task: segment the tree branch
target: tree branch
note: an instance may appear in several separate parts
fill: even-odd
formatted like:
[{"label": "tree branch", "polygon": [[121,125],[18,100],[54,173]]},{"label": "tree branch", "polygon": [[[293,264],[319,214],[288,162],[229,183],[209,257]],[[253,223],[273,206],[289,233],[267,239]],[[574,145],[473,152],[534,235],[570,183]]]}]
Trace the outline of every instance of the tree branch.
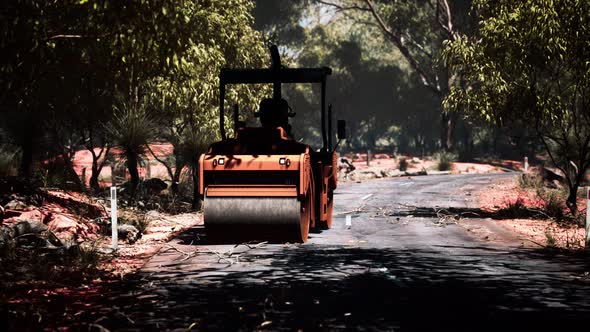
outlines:
[{"label": "tree branch", "polygon": [[336,9],[336,12],[351,10],[370,11],[370,9],[368,8],[356,5],[344,6],[329,1],[317,0],[315,1],[321,4],[333,7]]},{"label": "tree branch", "polygon": [[411,66],[419,75],[424,85],[433,91],[438,96],[442,95],[439,85],[435,83],[436,79],[432,79],[426,72],[418,62],[411,54],[406,44],[406,41],[402,34],[398,31],[392,31],[386,24],[382,17],[377,12],[371,0],[365,0],[370,12],[377,22],[381,29],[385,34],[391,40]]},{"label": "tree branch", "polygon": [[158,158],[153,151],[149,145],[150,144],[146,144],[146,146],[148,150],[157,161],[164,165],[167,171],[171,181],[174,182],[174,174],[170,166],[164,161]]}]

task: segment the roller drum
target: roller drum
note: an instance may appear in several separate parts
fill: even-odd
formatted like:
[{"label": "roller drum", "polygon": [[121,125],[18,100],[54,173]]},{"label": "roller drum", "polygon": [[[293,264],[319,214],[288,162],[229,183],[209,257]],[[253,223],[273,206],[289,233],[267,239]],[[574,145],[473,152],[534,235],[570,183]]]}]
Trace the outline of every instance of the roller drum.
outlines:
[{"label": "roller drum", "polygon": [[286,241],[301,242],[300,224],[302,216],[301,203],[296,197],[205,197],[204,206],[204,221],[207,234],[213,239],[221,239],[233,241],[240,239],[249,239]]}]

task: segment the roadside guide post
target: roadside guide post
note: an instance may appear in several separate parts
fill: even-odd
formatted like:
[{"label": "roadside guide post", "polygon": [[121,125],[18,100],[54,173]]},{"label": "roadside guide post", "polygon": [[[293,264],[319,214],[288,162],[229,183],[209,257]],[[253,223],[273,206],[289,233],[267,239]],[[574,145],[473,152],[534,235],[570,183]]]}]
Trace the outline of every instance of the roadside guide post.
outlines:
[{"label": "roadside guide post", "polygon": [[110,191],[111,195],[111,217],[112,239],[112,249],[117,251],[118,247],[118,237],[117,214],[117,190],[116,192],[117,187],[116,186],[112,186]]},{"label": "roadside guide post", "polygon": [[524,172],[527,173],[528,171],[529,164],[528,161],[528,157],[525,156],[524,159]]},{"label": "roadside guide post", "polygon": [[590,250],[590,187],[587,187],[587,193],[586,197],[587,201],[586,217],[585,234],[585,248],[586,250]]}]

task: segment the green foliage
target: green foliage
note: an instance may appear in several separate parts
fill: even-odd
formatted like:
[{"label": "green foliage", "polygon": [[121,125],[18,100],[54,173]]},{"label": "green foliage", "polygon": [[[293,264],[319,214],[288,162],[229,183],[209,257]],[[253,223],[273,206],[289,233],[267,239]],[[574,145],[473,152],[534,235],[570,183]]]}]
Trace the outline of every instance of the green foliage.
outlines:
[{"label": "green foliage", "polygon": [[465,111],[470,115],[501,126],[533,127],[554,164],[565,174],[570,191],[567,202],[573,214],[576,210],[575,194],[590,165],[590,107],[587,96],[590,92],[590,44],[590,2],[582,0],[535,1],[531,0],[514,2],[506,0],[491,2],[481,0],[476,2],[474,8],[481,16],[480,27],[476,37],[461,36],[456,41],[448,43],[444,55],[446,61],[453,70],[462,72],[466,84],[453,87],[445,102],[445,107],[449,110]]},{"label": "green foliage", "polygon": [[[304,12],[305,19],[300,24],[305,37],[289,45],[289,52],[284,53],[290,66],[316,67],[326,65],[334,69],[327,85],[328,103],[332,103],[335,117],[347,120],[347,126],[350,133],[345,146],[340,147],[349,149],[384,148],[391,149],[392,144],[398,146],[400,151],[415,149],[435,150],[439,133],[437,117],[440,111],[437,101],[431,95],[423,96],[428,93],[404,63],[401,54],[378,32],[374,32],[374,26],[359,23],[358,20],[369,18],[365,13],[350,12],[352,16],[335,14],[324,6],[310,5]],[[321,145],[320,133],[319,90],[309,85],[285,85],[285,95],[297,116],[293,119],[294,135],[296,139],[311,143],[314,148]],[[301,15],[297,11],[292,15]]]},{"label": "green foliage", "polygon": [[[156,0],[117,1],[113,0],[63,1],[18,0],[1,2],[0,11],[4,19],[0,20],[0,53],[7,55],[0,60],[0,105],[0,137],[20,150],[20,173],[30,174],[34,162],[61,155],[68,168],[72,152],[78,149],[110,146],[114,143],[126,145],[122,149],[139,156],[145,152],[141,142],[157,139],[181,144],[187,128],[206,128],[208,141],[217,139],[218,103],[218,75],[221,67],[266,67],[267,52],[262,35],[253,29],[253,2],[237,0],[188,1]],[[228,106],[237,103],[250,112],[266,89],[258,87],[241,87],[227,92]],[[157,118],[159,122],[146,125],[146,121],[114,108],[136,107],[134,100],[141,100],[146,112]],[[98,163],[91,168],[96,179],[102,166]],[[139,128],[151,128],[151,133]],[[233,125],[227,120],[228,128]]]},{"label": "green foliage", "polygon": [[538,190],[544,187],[543,179],[540,176],[528,174],[522,174],[518,179],[518,184],[519,188],[524,189],[531,189]]},{"label": "green foliage", "polygon": [[566,196],[561,190],[545,190],[544,188],[540,190],[537,190],[537,195],[542,199],[543,203],[543,211],[548,216],[557,220],[558,222],[564,218],[564,210],[565,206],[564,203]]},{"label": "green foliage", "polygon": [[546,247],[551,248],[555,248],[557,245],[557,241],[552,231],[548,228],[547,228],[545,232]]},{"label": "green foliage", "polygon": [[125,158],[133,157],[139,159],[147,153],[146,144],[154,138],[155,132],[153,129],[155,122],[151,115],[147,112],[143,103],[127,102],[122,102],[120,106],[115,106],[115,113],[112,121],[107,129],[111,140],[122,149],[121,156]]},{"label": "green foliage", "polygon": [[[423,104],[431,98],[435,105],[423,112],[408,112],[409,123],[413,126],[406,133],[415,136],[416,146],[423,154],[432,139],[445,149],[452,149],[454,144],[456,123],[460,120],[455,113],[442,112],[442,99],[448,92],[450,87],[456,85],[461,81],[460,74],[450,70],[440,57],[445,41],[455,40],[460,33],[469,34],[473,31],[473,18],[468,14],[471,1],[443,1],[437,0],[417,1],[353,0],[336,0],[334,1],[316,1],[332,9],[335,17],[343,17],[350,22],[355,30],[363,29],[369,32],[369,39],[380,37],[381,47],[389,47],[395,51],[385,55],[390,60],[395,59],[399,67],[412,75],[412,80],[422,87],[406,94],[419,94],[419,97],[408,104]],[[433,123],[438,124],[436,132],[423,127]],[[424,98],[424,94],[429,94],[429,98]],[[418,133],[415,128],[421,129]]]}]

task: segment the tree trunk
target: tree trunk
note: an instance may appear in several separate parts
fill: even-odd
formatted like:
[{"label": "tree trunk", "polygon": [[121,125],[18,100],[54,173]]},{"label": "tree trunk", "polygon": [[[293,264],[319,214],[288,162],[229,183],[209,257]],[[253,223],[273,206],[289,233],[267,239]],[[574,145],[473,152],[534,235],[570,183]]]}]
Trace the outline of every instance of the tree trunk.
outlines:
[{"label": "tree trunk", "polygon": [[91,171],[91,176],[89,182],[89,186],[93,191],[98,192],[99,192],[100,188],[99,181],[98,181],[101,169],[99,169],[98,162],[98,161],[94,154],[93,155],[93,159]]},{"label": "tree trunk", "polygon": [[74,165],[71,159],[72,158],[65,154],[64,153],[63,160],[66,167],[65,172],[66,178],[65,176],[66,183],[69,179],[73,182],[75,190],[84,190],[85,186],[85,185],[84,181],[82,181],[76,172],[74,168]]},{"label": "tree trunk", "polygon": [[99,175],[100,173],[94,169],[94,166],[92,169],[92,173],[89,181],[89,185],[92,190],[96,192],[98,192],[100,189],[99,180],[98,182]]},{"label": "tree trunk", "polygon": [[579,186],[579,182],[575,181],[569,188],[569,194],[567,199],[566,204],[573,216],[577,215],[578,210],[577,209],[577,194]]},{"label": "tree trunk", "polygon": [[441,115],[441,147],[446,151],[451,151],[454,147],[453,143],[454,133],[456,122],[455,116],[453,114],[443,111]]},{"label": "tree trunk", "polygon": [[138,167],[138,159],[136,155],[132,154],[127,154],[127,165],[128,169],[131,179],[131,186],[132,184],[131,192],[134,193],[140,181]]},{"label": "tree trunk", "polygon": [[177,195],[179,186],[180,177],[182,170],[183,166],[178,164],[177,164],[171,180],[172,180],[171,189],[171,191],[173,195]]}]

